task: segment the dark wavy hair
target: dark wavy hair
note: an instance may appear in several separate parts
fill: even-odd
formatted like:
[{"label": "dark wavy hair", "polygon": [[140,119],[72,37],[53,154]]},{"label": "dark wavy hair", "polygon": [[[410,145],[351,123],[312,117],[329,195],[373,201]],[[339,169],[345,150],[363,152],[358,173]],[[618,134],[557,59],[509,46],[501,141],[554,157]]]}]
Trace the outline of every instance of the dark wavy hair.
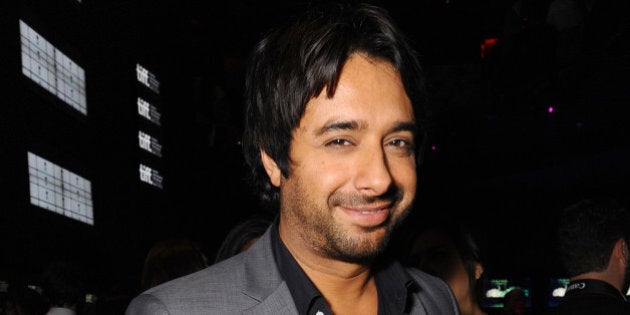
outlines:
[{"label": "dark wavy hair", "polygon": [[271,30],[257,45],[250,56],[245,83],[245,116],[243,142],[244,158],[250,169],[248,180],[266,208],[276,209],[279,201],[279,191],[269,181],[261,160],[260,150],[264,150],[276,163],[285,177],[289,177],[289,149],[293,131],[297,126],[304,112],[307,102],[325,89],[329,98],[334,95],[343,66],[350,56],[356,53],[363,53],[370,57],[390,62],[400,74],[406,91],[413,105],[419,130],[417,135],[418,143],[416,157],[420,166],[423,147],[422,143],[426,136],[425,125],[425,112],[426,94],[424,78],[417,52],[411,46],[409,40],[401,31],[385,9],[366,3],[342,3],[328,2],[323,5],[311,7],[291,24]]},{"label": "dark wavy hair", "polygon": [[477,263],[484,267],[484,260],[481,249],[477,243],[473,232],[467,225],[460,223],[443,221],[434,223],[429,227],[415,230],[410,236],[408,248],[403,251],[402,262],[409,266],[413,266],[443,279],[448,279],[453,273],[460,262],[466,270],[468,280],[468,285],[477,303],[480,303],[483,293],[482,280],[475,277]]},{"label": "dark wavy hair", "polygon": [[183,239],[169,239],[156,242],[150,249],[146,256],[142,270],[141,285],[141,291],[143,291],[168,281],[194,272],[203,269],[208,266],[207,257],[199,245],[195,242],[191,240],[182,238]]},{"label": "dark wavy hair", "polygon": [[561,214],[557,228],[557,246],[560,259],[569,277],[593,271],[601,271],[606,268],[616,242],[622,237],[628,243],[630,234],[630,215],[625,207],[617,200],[611,197],[603,196],[598,196],[582,200],[564,208]]},{"label": "dark wavy hair", "polygon": [[220,246],[215,256],[214,263],[227,259],[243,251],[251,244],[250,242],[256,240],[262,236],[268,227],[272,225],[273,220],[269,218],[261,216],[254,216],[243,220],[230,229]]}]

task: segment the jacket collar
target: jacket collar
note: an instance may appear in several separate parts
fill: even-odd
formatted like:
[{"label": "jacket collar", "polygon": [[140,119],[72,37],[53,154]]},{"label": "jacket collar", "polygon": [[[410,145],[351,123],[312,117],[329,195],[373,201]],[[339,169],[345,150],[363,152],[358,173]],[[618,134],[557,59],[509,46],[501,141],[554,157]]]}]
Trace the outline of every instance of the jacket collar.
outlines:
[{"label": "jacket collar", "polygon": [[[288,287],[279,272],[273,254],[271,239],[271,229],[277,227],[273,223],[255,244],[244,253],[243,275],[245,278],[246,285],[243,290],[244,294],[260,302],[260,303],[243,313],[245,314],[280,314],[293,315],[298,313]],[[260,272],[262,267],[265,272]]]}]

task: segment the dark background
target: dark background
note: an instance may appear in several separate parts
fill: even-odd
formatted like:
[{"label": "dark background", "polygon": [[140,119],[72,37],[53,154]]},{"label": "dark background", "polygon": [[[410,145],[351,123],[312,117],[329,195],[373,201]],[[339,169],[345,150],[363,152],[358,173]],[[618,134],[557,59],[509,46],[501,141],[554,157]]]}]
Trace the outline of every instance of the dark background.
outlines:
[{"label": "dark background", "polygon": [[[135,291],[146,251],[157,240],[184,236],[200,243],[211,258],[231,226],[260,208],[244,183],[245,170],[239,144],[242,127],[242,86],[247,54],[266,29],[301,11],[309,2],[297,1],[231,1],[220,4],[208,1],[55,1],[11,1],[3,3],[1,33],[3,42],[2,75],[6,79],[6,104],[0,110],[2,157],[5,167],[0,183],[8,205],[0,213],[3,248],[7,254],[0,266],[0,276],[31,275],[52,258],[63,257],[82,261],[96,287],[125,286]],[[612,195],[627,204],[630,185],[630,147],[627,112],[630,96],[629,12],[627,1],[594,0],[575,38],[580,45],[564,54],[555,53],[563,37],[545,22],[550,1],[523,1],[519,17],[512,10],[514,1],[489,0],[483,1],[371,1],[388,8],[419,52],[428,80],[430,125],[428,150],[420,172],[418,202],[403,231],[412,231],[442,219],[463,222],[474,230],[485,259],[488,276],[532,277],[543,286],[548,276],[563,274],[552,247],[552,228],[560,208],[594,193]],[[17,18],[24,19],[44,37],[86,69],[89,116],[82,117],[21,75]],[[24,158],[25,151],[35,152],[92,180],[96,224],[90,227],[30,205]],[[162,87],[157,102],[164,122],[158,130],[137,117],[134,98],[147,92],[134,81],[137,61],[157,75]],[[163,157],[158,159],[137,148],[137,129],[146,127],[158,134],[163,146]],[[164,189],[157,189],[137,181],[137,162],[149,163],[164,174]],[[495,39],[494,44],[482,48],[487,39]]]},{"label": "dark background", "polygon": [[[429,81],[431,125],[430,130],[430,149],[420,172],[420,198],[412,220],[420,222],[445,218],[464,221],[476,228],[488,249],[490,270],[500,273],[541,272],[557,268],[550,247],[550,231],[556,210],[580,198],[595,194],[609,194],[625,200],[628,188],[629,152],[625,108],[628,104],[628,36],[627,5],[619,1],[599,1],[589,10],[580,34],[581,46],[569,52],[577,57],[565,66],[556,52],[560,34],[545,22],[550,1],[524,1],[520,16],[513,15],[511,1],[423,1],[415,3],[381,1],[376,3],[387,7],[420,52]],[[221,102],[215,102],[215,111],[207,115],[215,122],[226,118],[230,126],[239,126],[242,77],[246,54],[266,28],[301,10],[308,3],[276,1],[263,3],[240,1],[228,3],[220,8],[192,1],[181,6],[180,27],[172,28],[172,38],[160,50],[183,77],[213,78],[226,92],[225,104],[229,104],[229,109],[217,114]],[[167,4],[148,19],[173,21],[173,7]],[[222,181],[234,174],[235,169],[218,166],[210,170]],[[159,42],[166,39],[163,29],[147,29],[149,41]],[[481,55],[481,44],[488,38],[498,40]],[[182,117],[175,129],[186,129],[190,118]],[[202,183],[192,189],[206,190],[208,186]],[[212,77],[209,73],[223,73],[223,77]],[[213,172],[229,169],[225,176]],[[224,163],[223,155],[217,155],[218,163]],[[195,149],[189,156],[199,156],[200,152]],[[190,193],[191,185],[185,185],[185,194]],[[554,112],[548,113],[548,106],[553,106]]]},{"label": "dark background", "polygon": [[[566,55],[556,55],[561,35],[545,22],[549,1],[523,1],[519,17],[512,12],[512,1],[421,1],[416,3],[383,1],[378,3],[389,9],[419,51],[429,80],[431,126],[429,143],[435,150],[428,149],[426,160],[420,171],[420,197],[409,228],[445,218],[465,222],[475,230],[487,256],[487,274],[529,276],[562,273],[553,252],[551,231],[557,210],[583,197],[598,194],[609,194],[621,199],[627,199],[630,154],[626,110],[629,98],[628,75],[628,5],[620,1],[600,1],[590,8],[579,36],[582,45],[566,53],[575,55],[570,64],[561,64]],[[225,98],[218,100],[205,89],[196,90],[202,99],[214,100],[212,113],[204,100],[196,111],[206,113],[214,128],[224,122],[228,125],[214,141],[226,145],[222,149],[182,145],[180,136],[170,141],[192,149],[183,156],[214,163],[198,183],[199,171],[172,161],[183,169],[176,173],[195,176],[182,178],[181,200],[189,200],[191,207],[202,207],[202,213],[233,213],[235,200],[226,197],[228,212],[219,203],[207,208],[189,197],[195,190],[204,201],[209,195],[207,178],[217,178],[217,187],[239,176],[238,153],[231,150],[229,139],[239,137],[241,113],[240,101],[246,55],[264,30],[300,10],[309,3],[278,1],[267,2],[241,1],[226,3],[219,8],[201,1],[190,1],[181,5],[181,15],[174,17],[172,4],[157,7],[147,20],[176,22],[168,33],[160,24],[146,23],[146,41],[165,43],[153,52],[163,54],[169,71],[178,71],[178,76],[217,85],[226,91]],[[172,127],[179,131],[190,130],[190,117],[180,111]],[[482,52],[481,45],[485,39],[496,39],[495,45]]]}]

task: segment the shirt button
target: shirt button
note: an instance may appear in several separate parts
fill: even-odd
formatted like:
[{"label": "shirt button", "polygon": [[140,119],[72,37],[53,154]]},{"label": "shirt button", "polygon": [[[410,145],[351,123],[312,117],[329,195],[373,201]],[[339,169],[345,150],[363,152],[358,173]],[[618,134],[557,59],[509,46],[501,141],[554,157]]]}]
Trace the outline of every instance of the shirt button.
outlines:
[{"label": "shirt button", "polygon": [[323,312],[319,310],[318,310],[316,314],[317,315],[325,315],[324,312]]}]

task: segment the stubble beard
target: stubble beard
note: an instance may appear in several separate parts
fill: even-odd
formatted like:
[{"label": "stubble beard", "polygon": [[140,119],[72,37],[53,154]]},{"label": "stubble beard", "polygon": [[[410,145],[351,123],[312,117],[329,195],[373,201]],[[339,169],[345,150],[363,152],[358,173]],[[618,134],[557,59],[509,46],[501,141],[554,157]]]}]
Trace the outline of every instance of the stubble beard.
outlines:
[{"label": "stubble beard", "polygon": [[[357,196],[351,197],[344,196],[340,193],[336,193],[328,200],[329,204],[316,203],[315,198],[311,198],[306,194],[307,190],[299,180],[282,195],[282,204],[294,206],[290,208],[281,207],[283,217],[287,219],[287,223],[293,227],[303,241],[308,243],[310,247],[325,257],[353,263],[368,264],[385,251],[395,227],[402,223],[410,212],[411,204],[407,205],[402,211],[392,208],[392,214],[382,225],[362,229],[359,234],[349,231],[335,221],[331,212],[333,207],[328,204],[335,205],[331,200],[339,199],[344,200],[362,198]],[[400,207],[400,201],[402,197],[398,194],[393,194],[397,197],[394,207]],[[373,234],[380,234],[383,236],[377,236]]]}]

